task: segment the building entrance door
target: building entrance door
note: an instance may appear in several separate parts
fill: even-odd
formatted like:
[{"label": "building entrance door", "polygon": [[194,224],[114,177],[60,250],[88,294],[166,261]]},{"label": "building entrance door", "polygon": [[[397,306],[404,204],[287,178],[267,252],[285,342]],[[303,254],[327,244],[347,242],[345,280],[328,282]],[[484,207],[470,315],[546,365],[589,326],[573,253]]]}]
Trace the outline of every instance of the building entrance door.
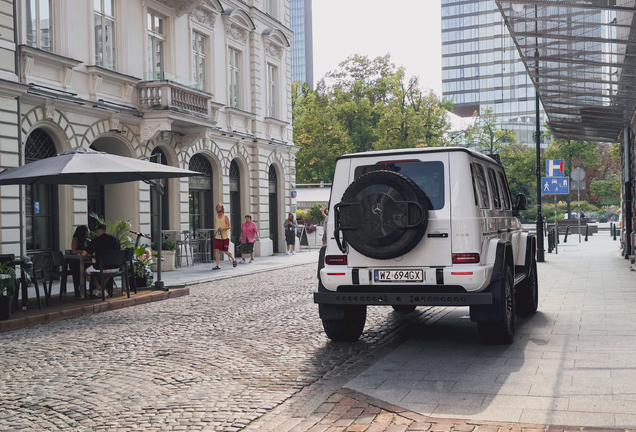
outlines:
[{"label": "building entrance door", "polygon": [[230,165],[230,208],[231,240],[235,247],[234,256],[238,255],[237,254],[240,242],[241,226],[241,212],[240,181],[240,173],[238,165],[236,161],[232,161]]},{"label": "building entrance door", "polygon": [[[26,185],[25,190],[25,211],[26,248],[28,254],[57,250],[58,238],[58,187],[54,185]],[[25,146],[25,160],[27,164],[34,161],[55,156],[57,152],[54,142],[48,133],[42,129],[36,129],[28,136]]]},{"label": "building entrance door", "polygon": [[274,166],[270,166],[269,171],[269,237],[273,244],[273,253],[279,253],[278,242],[278,228],[279,224],[278,213],[277,184],[277,175]]}]

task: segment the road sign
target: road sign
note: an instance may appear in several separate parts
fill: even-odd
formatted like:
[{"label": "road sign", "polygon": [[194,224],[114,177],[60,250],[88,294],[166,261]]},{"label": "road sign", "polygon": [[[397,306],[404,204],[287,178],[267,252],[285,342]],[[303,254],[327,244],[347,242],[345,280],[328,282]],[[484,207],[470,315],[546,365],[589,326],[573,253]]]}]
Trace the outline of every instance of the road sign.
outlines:
[{"label": "road sign", "polygon": [[546,160],[546,177],[564,177],[564,160]]},{"label": "road sign", "polygon": [[582,180],[576,181],[573,180],[571,183],[571,190],[586,190],[586,182]]},{"label": "road sign", "polygon": [[570,175],[573,181],[579,181],[584,180],[585,176],[585,172],[582,168],[578,167],[574,169],[573,169]]},{"label": "road sign", "polygon": [[551,195],[568,194],[569,192],[569,177],[542,177],[542,194],[546,195],[553,194]]}]

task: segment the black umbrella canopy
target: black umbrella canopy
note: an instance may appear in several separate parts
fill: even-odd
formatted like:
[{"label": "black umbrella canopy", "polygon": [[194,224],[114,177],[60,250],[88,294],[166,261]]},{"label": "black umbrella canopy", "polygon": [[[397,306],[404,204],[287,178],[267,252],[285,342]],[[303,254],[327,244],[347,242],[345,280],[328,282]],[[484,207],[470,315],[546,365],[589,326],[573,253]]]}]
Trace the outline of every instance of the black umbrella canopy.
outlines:
[{"label": "black umbrella canopy", "polygon": [[9,185],[20,184],[29,185],[38,184],[77,185],[98,186],[136,181],[148,181],[152,180],[196,176],[202,175],[201,173],[136,159],[114,155],[85,148],[78,147],[52,157],[36,161],[23,166],[4,170],[0,175],[0,185]]}]

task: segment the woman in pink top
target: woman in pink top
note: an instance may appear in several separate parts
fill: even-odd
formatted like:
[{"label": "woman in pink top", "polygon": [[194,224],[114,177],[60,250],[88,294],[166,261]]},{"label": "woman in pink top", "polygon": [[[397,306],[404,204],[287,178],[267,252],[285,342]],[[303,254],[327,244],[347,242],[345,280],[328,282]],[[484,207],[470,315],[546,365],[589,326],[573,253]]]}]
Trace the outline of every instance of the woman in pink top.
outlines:
[{"label": "woman in pink top", "polygon": [[251,215],[245,215],[245,222],[241,226],[241,248],[242,259],[239,263],[245,263],[245,258],[248,253],[251,255],[250,263],[254,262],[254,242],[259,240],[259,234],[256,225],[252,220]]}]

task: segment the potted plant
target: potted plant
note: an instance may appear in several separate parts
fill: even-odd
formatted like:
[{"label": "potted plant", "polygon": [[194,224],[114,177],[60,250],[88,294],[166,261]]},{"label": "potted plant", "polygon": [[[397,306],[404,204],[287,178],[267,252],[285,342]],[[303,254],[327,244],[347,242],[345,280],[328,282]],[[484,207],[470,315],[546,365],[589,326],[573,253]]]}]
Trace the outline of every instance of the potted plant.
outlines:
[{"label": "potted plant", "polygon": [[143,246],[134,249],[133,274],[129,277],[135,279],[135,287],[147,287],[151,285],[153,279],[151,267],[153,263],[152,255],[149,249],[148,249]]},{"label": "potted plant", "polygon": [[0,320],[6,320],[10,318],[11,311],[11,307],[13,300],[13,295],[16,285],[16,274],[15,267],[6,261],[5,263],[0,263]]},{"label": "potted plant", "polygon": [[[132,225],[130,221],[125,220],[120,220],[112,222],[101,217],[95,213],[91,212],[89,216],[96,220],[98,224],[104,224],[107,228],[107,233],[118,239],[121,248],[123,249],[135,246],[134,245],[134,239],[131,233]],[[93,239],[96,234],[95,232],[91,232]]]},{"label": "potted plant", "polygon": [[[166,239],[162,239],[162,271],[173,271],[175,268],[175,263],[176,247],[175,243],[170,240]],[[153,256],[157,256],[157,241],[152,243]],[[158,267],[154,263],[151,267],[152,271],[156,272]]]}]

